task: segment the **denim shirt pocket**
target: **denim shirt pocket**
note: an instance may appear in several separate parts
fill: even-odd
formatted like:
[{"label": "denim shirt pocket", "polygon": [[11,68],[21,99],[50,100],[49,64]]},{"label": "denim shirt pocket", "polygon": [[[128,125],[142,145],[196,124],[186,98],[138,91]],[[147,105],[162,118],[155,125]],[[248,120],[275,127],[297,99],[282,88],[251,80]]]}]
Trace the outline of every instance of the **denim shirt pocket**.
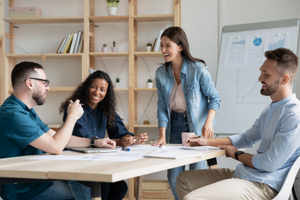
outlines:
[{"label": "denim shirt pocket", "polygon": [[198,82],[187,86],[187,94],[189,99],[196,99],[200,94],[199,95],[200,91],[200,86]]}]

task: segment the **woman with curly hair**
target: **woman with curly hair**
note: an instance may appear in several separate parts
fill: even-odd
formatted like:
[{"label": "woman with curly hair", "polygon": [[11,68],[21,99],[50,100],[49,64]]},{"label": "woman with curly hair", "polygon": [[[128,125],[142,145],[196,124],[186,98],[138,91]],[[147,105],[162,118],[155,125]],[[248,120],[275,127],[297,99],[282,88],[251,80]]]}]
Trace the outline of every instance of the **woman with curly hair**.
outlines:
[{"label": "woman with curly hair", "polygon": [[[92,141],[98,138],[105,138],[106,129],[109,137],[109,138],[115,141],[117,146],[128,146],[132,144],[143,144],[148,138],[147,133],[140,134],[136,137],[126,129],[120,117],[116,112],[116,99],[111,79],[107,73],[97,70],[88,77],[73,93],[67,100],[61,103],[60,109],[60,113],[64,113],[63,121],[65,121],[67,114],[67,108],[71,99],[72,101],[79,99],[83,104],[84,113],[81,118],[77,121],[73,130],[73,135],[80,137],[91,138]],[[102,200],[114,200],[123,199],[127,191],[127,184],[123,181],[113,183],[101,183]]]}]

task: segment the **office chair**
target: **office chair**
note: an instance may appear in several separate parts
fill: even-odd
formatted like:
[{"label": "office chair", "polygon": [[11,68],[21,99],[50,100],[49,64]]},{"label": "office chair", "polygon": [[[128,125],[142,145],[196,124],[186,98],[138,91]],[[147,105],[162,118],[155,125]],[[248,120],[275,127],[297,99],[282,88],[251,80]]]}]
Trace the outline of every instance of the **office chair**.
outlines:
[{"label": "office chair", "polygon": [[299,156],[294,163],[291,168],[287,175],[287,176],[282,187],[275,198],[272,199],[274,200],[288,200],[291,193],[292,187],[294,183],[295,179],[296,176],[300,167],[300,156]]}]

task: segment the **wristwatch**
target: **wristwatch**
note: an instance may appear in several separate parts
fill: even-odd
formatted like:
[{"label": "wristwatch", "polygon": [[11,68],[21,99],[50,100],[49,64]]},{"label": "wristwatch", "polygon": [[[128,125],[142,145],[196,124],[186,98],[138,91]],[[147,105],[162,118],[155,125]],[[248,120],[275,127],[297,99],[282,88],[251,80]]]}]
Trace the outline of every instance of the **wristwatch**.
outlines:
[{"label": "wristwatch", "polygon": [[95,139],[99,138],[96,136],[92,136],[91,139],[91,147],[93,148],[97,147],[95,145]]},{"label": "wristwatch", "polygon": [[236,150],[235,155],[236,160],[238,160],[238,156],[246,152],[241,151],[237,151]]}]

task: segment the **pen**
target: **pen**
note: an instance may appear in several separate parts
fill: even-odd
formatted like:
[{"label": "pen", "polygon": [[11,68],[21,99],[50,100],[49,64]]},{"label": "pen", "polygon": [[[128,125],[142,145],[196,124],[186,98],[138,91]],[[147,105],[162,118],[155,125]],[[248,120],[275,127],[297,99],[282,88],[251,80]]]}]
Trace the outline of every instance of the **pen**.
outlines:
[{"label": "pen", "polygon": [[130,151],[130,148],[126,147],[123,147],[122,150],[126,151]]}]

